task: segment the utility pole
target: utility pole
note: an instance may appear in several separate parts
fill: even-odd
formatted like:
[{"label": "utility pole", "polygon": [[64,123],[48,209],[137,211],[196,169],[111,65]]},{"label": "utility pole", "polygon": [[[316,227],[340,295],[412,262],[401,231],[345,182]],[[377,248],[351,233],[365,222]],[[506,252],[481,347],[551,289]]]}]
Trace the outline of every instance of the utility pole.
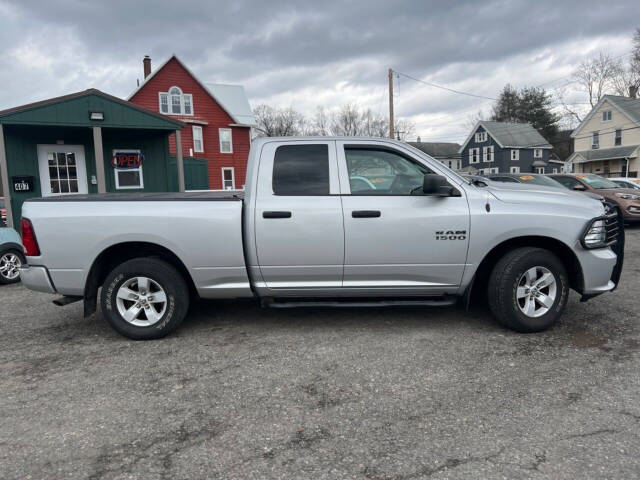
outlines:
[{"label": "utility pole", "polygon": [[389,91],[389,138],[394,139],[394,110],[393,87],[393,71],[390,67],[388,71]]}]

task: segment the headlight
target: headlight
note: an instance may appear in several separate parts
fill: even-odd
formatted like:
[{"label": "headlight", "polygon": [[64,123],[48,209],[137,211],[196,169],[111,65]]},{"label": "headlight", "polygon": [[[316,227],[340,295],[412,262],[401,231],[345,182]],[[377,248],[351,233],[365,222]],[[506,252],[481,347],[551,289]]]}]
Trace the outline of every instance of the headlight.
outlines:
[{"label": "headlight", "polygon": [[586,248],[591,249],[604,247],[606,244],[606,230],[605,221],[602,219],[594,219],[584,233],[582,240],[582,245]]},{"label": "headlight", "polygon": [[615,195],[620,198],[622,198],[628,200],[640,200],[640,195],[629,194],[627,193],[616,193]]}]

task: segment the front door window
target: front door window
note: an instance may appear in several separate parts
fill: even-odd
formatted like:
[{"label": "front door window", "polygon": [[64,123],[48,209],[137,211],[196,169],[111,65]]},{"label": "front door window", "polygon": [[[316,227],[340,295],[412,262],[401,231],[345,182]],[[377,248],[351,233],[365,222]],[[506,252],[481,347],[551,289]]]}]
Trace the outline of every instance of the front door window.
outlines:
[{"label": "front door window", "polygon": [[52,194],[73,193],[78,193],[78,179],[75,155],[73,152],[66,153],[62,152],[47,152],[47,161],[48,165],[50,186]]},{"label": "front door window", "polygon": [[43,196],[73,194],[80,194],[88,192],[85,160],[84,155],[84,147],[75,145],[38,145],[38,155],[41,190]]}]

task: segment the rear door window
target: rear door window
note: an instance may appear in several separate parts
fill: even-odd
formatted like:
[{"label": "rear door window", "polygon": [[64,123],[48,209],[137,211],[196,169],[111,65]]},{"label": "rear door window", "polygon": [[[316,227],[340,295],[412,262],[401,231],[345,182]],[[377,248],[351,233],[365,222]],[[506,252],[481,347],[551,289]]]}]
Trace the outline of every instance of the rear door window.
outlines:
[{"label": "rear door window", "polygon": [[329,168],[329,157],[328,144],[314,144],[312,145],[284,145],[277,148],[274,157],[272,185],[274,194],[285,196],[320,196],[329,195],[330,191]]}]

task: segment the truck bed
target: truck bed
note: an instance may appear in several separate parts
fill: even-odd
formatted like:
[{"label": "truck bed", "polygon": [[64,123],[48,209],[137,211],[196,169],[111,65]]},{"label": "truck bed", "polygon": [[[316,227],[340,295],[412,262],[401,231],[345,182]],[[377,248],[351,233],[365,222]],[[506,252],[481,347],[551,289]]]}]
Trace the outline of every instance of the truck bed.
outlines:
[{"label": "truck bed", "polygon": [[32,222],[41,252],[40,256],[26,258],[31,266],[46,266],[55,290],[64,295],[83,295],[86,279],[96,259],[109,249],[118,248],[117,256],[125,258],[129,249],[136,249],[141,244],[158,246],[175,255],[189,274],[201,298],[252,296],[244,258],[242,227],[243,196],[236,192],[187,192],[183,193],[129,193],[56,196],[29,200],[24,203],[22,214]]}]

